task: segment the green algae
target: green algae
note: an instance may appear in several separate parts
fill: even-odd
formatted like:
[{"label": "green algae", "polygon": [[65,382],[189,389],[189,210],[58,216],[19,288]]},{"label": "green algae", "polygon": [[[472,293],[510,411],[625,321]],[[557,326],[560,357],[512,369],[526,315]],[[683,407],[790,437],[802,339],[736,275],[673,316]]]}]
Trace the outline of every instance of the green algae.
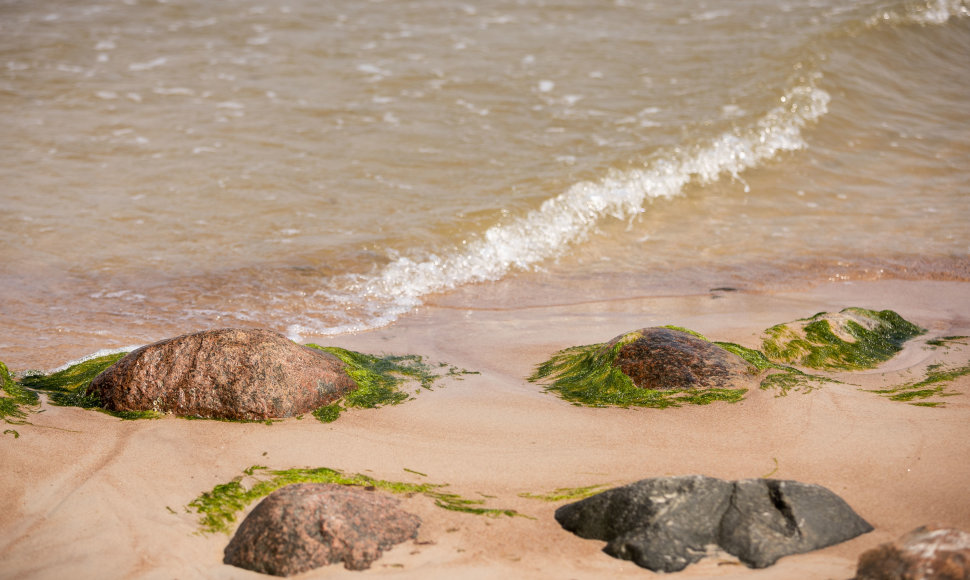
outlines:
[{"label": "green algae", "polygon": [[[37,394],[25,388],[13,380],[8,368],[4,363],[0,361],[0,411],[0,419],[9,424],[28,424],[27,418],[30,408],[39,405],[39,400]],[[3,433],[12,432],[15,438],[19,438],[19,433],[12,429]]]},{"label": "green algae", "polygon": [[[32,374],[21,378],[21,384],[26,387],[47,392],[52,402],[59,405],[78,406],[85,406],[89,398],[85,397],[84,392],[95,377],[121,359],[127,353],[121,352],[93,358],[83,361],[56,372],[48,374]],[[94,404],[86,406],[96,406],[99,402]]]},{"label": "green algae", "polygon": [[118,352],[82,361],[67,368],[48,374],[30,374],[21,379],[21,385],[30,389],[46,392],[51,403],[55,405],[94,409],[124,420],[147,419],[160,418],[162,414],[155,411],[114,411],[103,408],[100,398],[95,395],[86,393],[87,388],[96,377],[126,355],[126,352]]},{"label": "green algae", "polygon": [[707,337],[700,333],[691,329],[675,325],[665,325],[661,327],[682,332],[689,334],[704,341],[711,342]]},{"label": "green algae", "polygon": [[332,404],[320,407],[312,412],[312,415],[320,421],[324,423],[329,423],[337,420],[341,414],[342,408],[339,403],[334,403]]},{"label": "green algae", "polygon": [[904,402],[919,406],[936,407],[942,407],[946,403],[939,401],[922,401],[932,397],[946,397],[959,395],[960,393],[946,391],[947,384],[960,377],[970,374],[970,365],[948,369],[938,364],[927,367],[926,377],[922,380],[889,388],[869,391],[882,395],[893,401]]},{"label": "green algae", "polygon": [[622,407],[636,406],[661,409],[689,404],[705,405],[716,401],[737,402],[743,399],[746,389],[719,388],[703,390],[666,390],[642,389],[635,386],[630,378],[613,364],[623,346],[640,338],[642,333],[634,331],[623,336],[614,343],[601,343],[567,348],[556,353],[547,361],[539,365],[528,380],[536,383],[548,381],[545,387],[547,391],[558,393],[563,399],[577,405],[597,407],[615,406]]},{"label": "green algae", "polygon": [[[405,382],[417,382],[422,389],[430,390],[441,375],[419,355],[390,355],[376,356],[348,350],[338,347],[326,347],[311,343],[304,346],[328,352],[336,356],[345,363],[345,371],[359,387],[345,396],[339,401],[317,409],[312,413],[319,421],[327,423],[335,421],[343,410],[351,408],[377,408],[384,405],[396,405],[410,399],[409,395],[400,389]],[[447,370],[447,376],[452,377],[474,373],[452,366]],[[439,369],[449,365],[446,363],[439,363]]]},{"label": "green algae", "polygon": [[[448,484],[413,483],[382,480],[359,474],[346,474],[333,468],[298,468],[283,470],[272,470],[262,465],[254,465],[244,470],[244,476],[238,477],[227,483],[216,485],[211,491],[205,492],[188,504],[187,511],[199,514],[200,533],[209,534],[221,532],[228,534],[239,513],[254,501],[263,497],[284,486],[297,483],[326,483],[361,487],[403,495],[421,494],[433,500],[436,506],[448,510],[492,517],[528,517],[513,510],[482,507],[485,500],[468,499],[442,490]],[[243,483],[246,478],[253,480],[247,486]]]},{"label": "green algae", "polygon": [[780,468],[779,463],[776,457],[771,457],[774,463],[774,467],[771,471],[759,477],[762,479],[766,479],[774,475],[778,472]]},{"label": "green algae", "polygon": [[526,492],[520,493],[519,497],[544,501],[547,502],[553,502],[584,499],[590,497],[599,493],[609,486],[607,484],[596,484],[594,485],[571,488],[558,488],[550,492],[537,494]]},{"label": "green algae", "polygon": [[924,343],[931,348],[941,347],[949,349],[952,343],[959,344],[965,346],[969,344],[965,341],[970,337],[961,335],[957,336],[946,336],[928,340]]},{"label": "green algae", "polygon": [[771,361],[794,364],[815,369],[840,370],[861,370],[873,368],[898,353],[906,341],[925,332],[925,330],[907,321],[891,310],[876,311],[851,307],[832,315],[824,312],[790,323],[776,325],[766,330],[762,346],[764,353]]},{"label": "green algae", "polygon": [[790,366],[772,362],[763,352],[733,343],[721,342],[712,342],[716,345],[739,356],[754,367],[760,372],[769,371],[760,383],[760,390],[778,390],[777,396],[785,396],[792,391],[807,393],[812,391],[816,386],[828,382],[840,382],[833,379],[817,375],[809,374]]}]

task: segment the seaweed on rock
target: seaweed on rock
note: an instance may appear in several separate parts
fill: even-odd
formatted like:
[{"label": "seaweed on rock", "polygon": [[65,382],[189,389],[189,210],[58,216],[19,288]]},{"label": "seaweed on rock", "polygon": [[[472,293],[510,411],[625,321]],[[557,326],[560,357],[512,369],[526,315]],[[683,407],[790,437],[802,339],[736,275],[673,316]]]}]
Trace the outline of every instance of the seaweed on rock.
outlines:
[{"label": "seaweed on rock", "polygon": [[[345,371],[360,387],[334,403],[314,410],[312,414],[323,422],[333,422],[345,408],[373,408],[401,403],[411,398],[401,388],[406,381],[416,381],[422,388],[429,389],[441,376],[419,356],[411,355],[378,357],[335,347],[326,347],[310,344],[305,346],[329,352],[342,360],[346,366]],[[164,414],[156,411],[115,411],[104,409],[97,395],[85,393],[94,378],[125,356],[127,352],[118,352],[84,360],[49,374],[35,373],[23,377],[19,383],[13,381],[3,365],[0,372],[3,376],[3,390],[9,396],[0,396],[0,419],[23,420],[27,413],[20,407],[37,403],[37,391],[46,392],[52,404],[98,410],[123,419],[159,418]],[[446,376],[457,377],[471,372],[455,367],[448,367]],[[254,422],[249,420],[231,420],[237,422]]]},{"label": "seaweed on rock", "polygon": [[819,375],[809,374],[790,366],[772,362],[763,352],[733,343],[715,341],[714,344],[741,357],[760,371],[767,373],[760,383],[760,389],[765,390],[776,390],[779,396],[785,396],[791,391],[806,393],[810,392],[818,385],[828,382],[839,383],[840,381]]},{"label": "seaweed on rock", "polygon": [[851,307],[834,314],[822,312],[808,318],[789,323],[776,325],[766,330],[762,346],[764,354],[772,361],[798,365],[815,369],[838,370],[859,370],[870,369],[887,360],[899,352],[906,341],[926,332],[922,328],[904,319],[894,311],[888,310],[877,311]]},{"label": "seaweed on rock", "polygon": [[[781,397],[792,391],[807,393],[823,383],[840,383],[835,378],[805,372],[791,365],[830,371],[849,371],[873,368],[899,352],[906,341],[926,331],[890,310],[879,311],[850,307],[834,315],[823,312],[809,318],[774,326],[766,330],[761,351],[733,343],[714,341],[693,330],[671,325],[662,328],[688,334],[738,356],[761,375],[760,389],[775,390]],[[741,388],[679,389],[660,389],[639,388],[615,363],[622,348],[644,336],[641,331],[634,331],[608,342],[563,349],[538,366],[528,380],[532,382],[548,381],[546,389],[575,404],[593,406],[640,406],[658,408],[675,407],[684,404],[706,404],[717,400],[735,402],[743,398],[746,390]]]},{"label": "seaweed on rock", "polygon": [[[597,407],[614,406],[625,407],[636,406],[662,409],[687,404],[707,404],[717,401],[736,402],[743,399],[746,388],[712,388],[703,390],[687,389],[646,389],[635,386],[631,378],[614,365],[622,347],[643,337],[641,331],[633,331],[611,342],[572,347],[561,350],[536,368],[535,372],[527,379],[531,382],[550,381],[545,390],[558,393],[564,400],[580,405]],[[689,333],[699,337],[696,333]]]}]

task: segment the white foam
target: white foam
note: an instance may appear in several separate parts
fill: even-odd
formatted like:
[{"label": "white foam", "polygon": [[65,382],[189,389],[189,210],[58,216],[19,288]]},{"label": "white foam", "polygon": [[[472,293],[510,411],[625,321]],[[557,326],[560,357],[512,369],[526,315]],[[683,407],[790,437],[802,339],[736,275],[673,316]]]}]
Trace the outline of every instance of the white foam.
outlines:
[{"label": "white foam", "polygon": [[946,23],[952,18],[965,17],[970,16],[970,3],[966,0],[927,0],[923,5],[909,6],[900,11],[894,10],[885,10],[870,18],[867,23],[871,26],[876,26],[883,23],[893,24],[910,23],[925,25],[941,25]]},{"label": "white foam", "polygon": [[367,322],[319,328],[312,324],[293,324],[287,331],[297,341],[302,333],[335,334],[386,325],[420,304],[423,296],[471,283],[496,280],[515,270],[526,270],[560,254],[569,247],[586,239],[600,220],[605,218],[630,219],[642,211],[645,201],[679,195],[688,183],[708,184],[727,174],[736,178],[746,169],[757,166],[780,152],[800,149],[805,145],[801,135],[802,128],[825,114],[830,97],[826,92],[813,86],[798,86],[781,97],[779,104],[751,126],[726,133],[690,150],[672,150],[656,156],[653,162],[642,169],[612,172],[600,180],[576,183],[563,193],[547,200],[537,209],[517,219],[491,227],[485,234],[452,253],[429,255],[423,258],[399,257],[374,275],[360,278],[339,292],[320,292],[329,300],[351,304],[369,313]]},{"label": "white foam", "polygon": [[131,71],[139,72],[140,71],[150,70],[164,65],[169,61],[166,57],[159,57],[150,61],[141,63],[131,63],[128,68]]}]

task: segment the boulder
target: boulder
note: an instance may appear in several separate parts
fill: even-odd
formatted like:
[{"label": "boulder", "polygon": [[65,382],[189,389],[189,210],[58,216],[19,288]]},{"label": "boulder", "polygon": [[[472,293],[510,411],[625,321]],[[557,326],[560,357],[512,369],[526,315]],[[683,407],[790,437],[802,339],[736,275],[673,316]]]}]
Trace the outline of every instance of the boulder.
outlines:
[{"label": "boulder", "polygon": [[[613,364],[632,380],[633,384],[639,388],[664,390],[677,389],[720,388],[735,386],[740,378],[756,374],[757,369],[737,355],[687,332],[663,327],[645,328],[614,339],[605,346],[610,349],[620,341],[625,341],[618,351]],[[633,340],[629,340],[631,336],[638,336]]]},{"label": "boulder", "polygon": [[896,355],[902,349],[905,342],[925,332],[922,328],[906,320],[892,310],[875,311],[851,306],[836,313],[821,312],[809,318],[773,326],[765,330],[762,347],[767,358],[777,363],[793,364],[816,369],[841,370],[861,370],[873,368]]},{"label": "boulder", "polygon": [[859,558],[856,575],[853,580],[970,580],[970,533],[938,526],[922,526],[905,535],[897,543],[886,543],[865,552]]},{"label": "boulder", "polygon": [[260,502],[244,520],[224,551],[224,563],[254,571],[277,576],[289,576],[323,566],[342,562],[348,570],[365,570],[388,549],[394,545],[417,537],[420,520],[417,516],[400,510],[398,500],[384,493],[335,484],[293,484],[276,490]]},{"label": "boulder", "polygon": [[846,541],[874,529],[860,517],[838,496],[824,487],[792,481],[765,479],[750,479],[735,482],[730,505],[721,520],[718,545],[753,568],[762,568],[772,565],[783,556],[808,552]]},{"label": "boulder", "polygon": [[646,479],[626,486],[615,488],[559,508],[554,516],[564,528],[582,537],[607,541],[605,552],[654,571],[674,572],[700,560],[712,544],[718,546],[754,569],[769,566],[782,556],[807,552],[847,540],[872,530],[842,499],[821,486],[790,481],[761,479],[730,482],[703,476],[693,476]]},{"label": "boulder", "polygon": [[605,551],[611,556],[632,561],[653,571],[674,572],[700,560],[706,554],[706,546],[717,542],[720,514],[724,514],[731,496],[732,484],[718,479],[696,475],[679,477],[649,479],[603,492],[581,501],[561,507],[555,513],[555,518],[563,528],[587,539],[598,539],[608,542]]},{"label": "boulder", "polygon": [[255,329],[221,329],[188,334],[142,347],[130,353],[92,380],[86,392],[99,398],[103,407],[112,411],[158,411],[184,416],[238,420],[259,420],[297,416],[331,403],[358,387],[344,371],[344,363],[329,353],[301,346],[275,332]]}]

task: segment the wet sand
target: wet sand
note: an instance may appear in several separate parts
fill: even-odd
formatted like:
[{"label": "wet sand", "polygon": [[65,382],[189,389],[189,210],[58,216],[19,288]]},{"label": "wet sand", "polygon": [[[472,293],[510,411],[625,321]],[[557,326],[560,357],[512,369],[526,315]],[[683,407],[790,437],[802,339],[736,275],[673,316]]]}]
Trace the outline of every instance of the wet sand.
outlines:
[{"label": "wet sand", "polygon": [[[329,467],[386,480],[448,484],[447,491],[485,501],[484,507],[513,509],[530,517],[488,517],[444,510],[422,495],[402,499],[403,507],[424,519],[418,540],[397,546],[363,573],[327,566],[299,577],[492,578],[652,578],[652,572],[602,554],[603,542],[581,539],[560,529],[552,514],[565,501],[549,502],[519,496],[595,484],[620,485],[651,476],[702,474],[731,480],[765,476],[821,484],[839,495],[876,529],[872,533],[814,553],[785,557],[768,570],[751,570],[720,552],[676,575],[681,578],[850,579],[860,553],[922,525],[936,522],[970,531],[970,505],[965,496],[970,467],[970,376],[954,380],[944,408],[913,407],[863,390],[922,379],[929,364],[967,365],[970,346],[928,347],[927,338],[970,334],[970,284],[962,282],[885,281],[830,283],[806,290],[771,293],[737,292],[586,302],[554,306],[472,309],[432,303],[386,329],[337,337],[325,343],[371,353],[413,354],[479,373],[444,379],[403,405],[373,410],[350,410],[334,423],[323,424],[309,417],[264,425],[176,419],[124,421],[97,412],[43,405],[41,412],[0,440],[0,578],[256,578],[261,576],[222,564],[226,534],[200,535],[197,515],[184,509],[194,498],[257,464],[272,468]],[[929,330],[877,370],[836,376],[846,382],[781,397],[770,391],[750,390],[744,402],[661,410],[583,408],[570,405],[525,380],[535,366],[563,347],[606,341],[623,332],[646,326],[675,323],[713,338],[758,348],[760,332],[771,325],[848,306],[893,310]]]}]

